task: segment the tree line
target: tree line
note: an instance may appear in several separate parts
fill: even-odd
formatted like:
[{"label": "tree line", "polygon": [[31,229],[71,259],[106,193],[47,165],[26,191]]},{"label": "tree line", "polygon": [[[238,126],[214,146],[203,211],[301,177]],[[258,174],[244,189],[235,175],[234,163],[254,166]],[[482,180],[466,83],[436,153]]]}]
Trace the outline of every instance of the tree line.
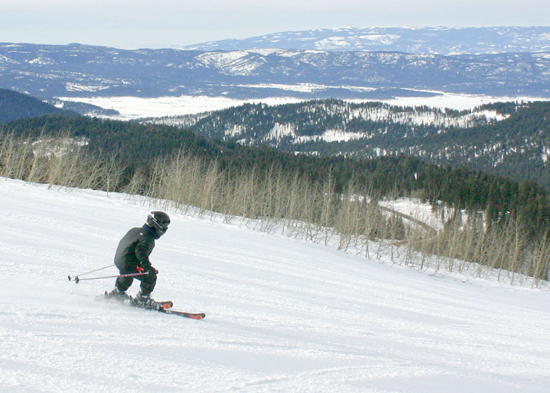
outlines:
[{"label": "tree line", "polygon": [[355,189],[378,198],[388,197],[415,196],[431,203],[435,207],[439,202],[454,208],[485,212],[491,223],[496,224],[505,222],[510,218],[520,218],[531,237],[541,235],[550,224],[550,201],[547,189],[532,181],[526,180],[519,182],[507,177],[494,175],[464,167],[438,166],[413,157],[400,155],[365,159],[359,159],[342,156],[323,156],[282,152],[270,147],[250,148],[233,141],[225,142],[219,139],[207,139],[189,131],[170,126],[146,124],[81,117],[48,116],[15,121],[3,127],[3,134],[21,137],[41,138],[59,136],[60,130],[72,137],[85,138],[84,151],[114,160],[124,173],[120,181],[119,189],[123,189],[137,171],[147,173],[157,159],[174,156],[182,151],[206,162],[215,162],[221,171],[231,174],[254,172],[258,174],[276,170],[290,177],[299,176],[314,184],[321,184],[331,179],[335,193],[344,193],[352,184]]}]

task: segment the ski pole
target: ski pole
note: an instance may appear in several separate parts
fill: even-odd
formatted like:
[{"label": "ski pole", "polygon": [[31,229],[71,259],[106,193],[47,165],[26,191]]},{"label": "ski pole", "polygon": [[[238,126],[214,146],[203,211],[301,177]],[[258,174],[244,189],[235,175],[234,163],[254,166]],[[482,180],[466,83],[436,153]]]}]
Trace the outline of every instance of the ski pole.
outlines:
[{"label": "ski pole", "polygon": [[110,267],[114,266],[114,264],[110,264],[110,265],[84,273],[80,274],[76,276],[72,276],[68,275],[69,282],[70,281],[73,279],[77,282],[81,279],[78,277],[90,274],[98,271],[106,269]]},{"label": "ski pole", "polygon": [[[88,278],[84,278],[74,277],[74,281],[77,285],[80,281],[90,280],[94,280],[112,278],[136,277],[141,276],[147,275],[150,273],[146,272],[148,273],[139,273],[125,274],[117,275],[105,276]],[[68,280],[71,281],[71,279]]]}]

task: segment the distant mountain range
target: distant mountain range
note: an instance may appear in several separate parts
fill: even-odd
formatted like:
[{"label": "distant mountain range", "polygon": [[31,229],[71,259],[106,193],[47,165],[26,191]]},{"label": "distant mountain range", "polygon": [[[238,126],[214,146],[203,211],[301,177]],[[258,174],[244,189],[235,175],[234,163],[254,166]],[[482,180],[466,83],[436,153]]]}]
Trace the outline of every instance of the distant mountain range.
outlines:
[{"label": "distant mountain range", "polygon": [[239,99],[290,96],[298,98],[384,99],[408,96],[434,96],[443,92],[503,96],[525,96],[550,97],[550,27],[449,29],[445,28],[406,29],[400,28],[315,30],[307,32],[282,33],[246,40],[232,40],[193,46],[193,50],[169,49],[151,49],[129,50],[74,44],[64,46],[0,43],[0,87],[44,98],[60,97],[127,96],[150,97],[190,95],[221,96]]},{"label": "distant mountain range", "polygon": [[413,28],[396,27],[342,28],[274,33],[245,39],[232,39],[182,46],[182,49],[190,50],[211,51],[219,50],[226,51],[274,48],[294,50],[351,51],[394,51],[415,54],[438,54],[443,55],[542,52],[550,52],[550,26],[541,26],[537,27],[493,27],[459,28],[437,27]]}]

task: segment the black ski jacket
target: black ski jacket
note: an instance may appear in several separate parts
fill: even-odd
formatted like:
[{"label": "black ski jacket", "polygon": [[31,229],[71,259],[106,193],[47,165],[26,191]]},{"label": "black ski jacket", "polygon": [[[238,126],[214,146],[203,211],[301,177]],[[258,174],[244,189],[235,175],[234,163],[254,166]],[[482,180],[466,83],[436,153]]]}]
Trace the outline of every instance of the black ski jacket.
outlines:
[{"label": "black ski jacket", "polygon": [[122,273],[128,273],[135,272],[138,266],[143,268],[146,271],[150,271],[152,267],[149,257],[155,246],[155,238],[158,238],[154,230],[145,225],[142,228],[137,227],[130,230],[128,232],[120,241],[115,254],[115,264]]}]

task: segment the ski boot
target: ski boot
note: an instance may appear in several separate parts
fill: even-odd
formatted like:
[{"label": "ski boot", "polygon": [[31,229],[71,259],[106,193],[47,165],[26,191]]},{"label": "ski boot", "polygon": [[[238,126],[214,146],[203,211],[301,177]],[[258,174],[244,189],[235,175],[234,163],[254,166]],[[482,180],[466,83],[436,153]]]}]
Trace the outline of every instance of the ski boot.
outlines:
[{"label": "ski boot", "polygon": [[140,291],[133,300],[134,304],[139,307],[150,309],[158,310],[161,308],[163,308],[162,304],[158,303],[152,298],[151,298],[149,294],[144,294]]},{"label": "ski boot", "polygon": [[130,299],[130,297],[125,291],[121,291],[117,288],[115,287],[112,291],[108,292],[106,290],[105,294],[105,298],[106,298],[110,300],[114,300],[123,302]]}]

